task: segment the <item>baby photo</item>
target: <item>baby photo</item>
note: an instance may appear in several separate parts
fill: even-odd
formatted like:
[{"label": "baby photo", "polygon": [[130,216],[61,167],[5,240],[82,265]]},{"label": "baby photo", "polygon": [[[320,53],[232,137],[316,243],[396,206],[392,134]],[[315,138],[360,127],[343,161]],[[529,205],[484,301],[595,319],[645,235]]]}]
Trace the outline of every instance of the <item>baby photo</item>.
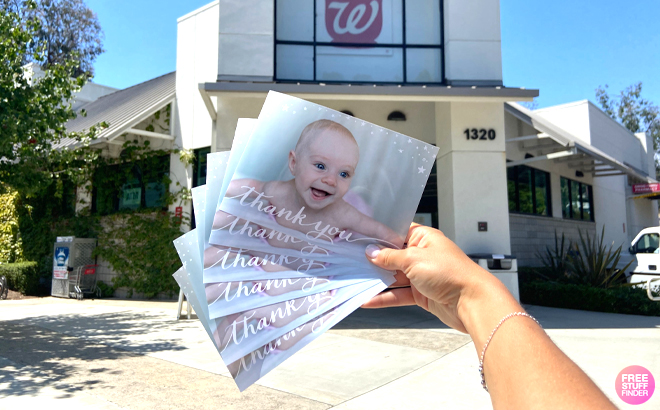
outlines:
[{"label": "baby photo", "polygon": [[[250,138],[224,196],[220,198],[209,240],[210,244],[225,245],[241,236],[250,249],[273,253],[302,256],[312,259],[336,262],[335,258],[341,257],[364,263],[364,247],[371,243],[401,249],[408,227],[408,222],[413,217],[437,152],[436,147],[327,108],[286,95],[270,92]],[[244,229],[246,221],[253,224],[253,229]]]},{"label": "baby photo", "polygon": [[[267,199],[274,212],[268,214],[282,227],[293,229],[309,235],[320,224],[329,224],[340,232],[349,230],[368,237],[381,239],[392,247],[400,248],[403,243],[402,238],[390,228],[366,215],[366,207],[361,198],[354,193],[347,195],[359,161],[359,148],[354,136],[347,128],[334,121],[323,119],[308,124],[302,131],[294,149],[288,153],[288,169],[294,178],[287,180],[260,181],[252,179],[233,179],[225,195],[230,198],[253,199]],[[287,217],[286,213],[275,210],[304,210],[307,219],[298,223]],[[266,233],[270,245],[277,247],[290,247],[296,244],[273,235]],[[324,233],[327,240],[336,239]],[[305,243],[298,243],[299,248],[305,247]],[[358,211],[358,207],[363,207],[363,212]]]}]

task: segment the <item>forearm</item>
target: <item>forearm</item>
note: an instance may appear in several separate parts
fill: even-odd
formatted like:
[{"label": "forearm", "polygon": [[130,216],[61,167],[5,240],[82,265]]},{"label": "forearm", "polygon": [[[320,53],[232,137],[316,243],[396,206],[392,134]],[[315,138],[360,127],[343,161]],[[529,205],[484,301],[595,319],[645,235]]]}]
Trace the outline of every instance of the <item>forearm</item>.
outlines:
[{"label": "forearm", "polygon": [[[489,344],[484,359],[484,369],[486,382],[495,408],[536,409],[550,408],[554,409],[565,408],[575,409],[594,408],[602,409],[615,408],[603,394],[578,366],[573,363],[550,339],[542,328],[530,318],[522,316],[514,316],[505,321],[496,332]],[[473,286],[460,299],[458,309],[459,315],[474,342],[479,357],[488,338],[501,319],[510,313],[523,311],[522,307],[518,304],[501,282],[489,275],[475,272]]]}]

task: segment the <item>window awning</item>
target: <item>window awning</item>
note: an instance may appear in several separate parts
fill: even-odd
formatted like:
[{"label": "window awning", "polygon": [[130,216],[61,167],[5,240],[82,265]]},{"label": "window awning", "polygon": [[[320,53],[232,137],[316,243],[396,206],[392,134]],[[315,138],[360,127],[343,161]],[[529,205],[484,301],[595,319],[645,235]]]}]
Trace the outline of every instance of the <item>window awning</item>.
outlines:
[{"label": "window awning", "polygon": [[628,197],[630,199],[647,199],[651,200],[656,199],[660,199],[660,183],[643,183],[639,184],[632,184],[632,191],[633,195]]},{"label": "window awning", "polygon": [[656,192],[657,193],[650,193],[638,195],[635,195],[628,198],[632,199],[650,199],[648,200],[660,199],[660,193]]},{"label": "window awning", "polygon": [[538,130],[537,134],[507,139],[506,143],[520,142],[525,144],[525,150],[538,152],[541,154],[520,160],[507,162],[507,167],[511,167],[546,160],[553,160],[558,163],[566,163],[571,168],[584,173],[589,173],[594,177],[601,177],[627,175],[635,181],[644,182],[657,182],[645,172],[617,159],[590,145],[579,140],[571,134],[521,106],[514,103],[505,103],[505,111]]}]

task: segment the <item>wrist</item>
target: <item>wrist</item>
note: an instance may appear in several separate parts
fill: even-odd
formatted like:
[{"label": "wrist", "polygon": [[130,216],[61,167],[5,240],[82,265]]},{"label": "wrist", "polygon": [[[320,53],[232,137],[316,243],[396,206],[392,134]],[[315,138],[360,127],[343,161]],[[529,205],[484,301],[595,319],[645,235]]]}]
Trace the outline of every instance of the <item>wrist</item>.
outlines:
[{"label": "wrist", "polygon": [[476,346],[479,350],[494,327],[502,317],[510,313],[524,310],[504,285],[494,276],[475,264],[475,269],[470,275],[467,283],[462,290],[457,305],[457,314]]}]

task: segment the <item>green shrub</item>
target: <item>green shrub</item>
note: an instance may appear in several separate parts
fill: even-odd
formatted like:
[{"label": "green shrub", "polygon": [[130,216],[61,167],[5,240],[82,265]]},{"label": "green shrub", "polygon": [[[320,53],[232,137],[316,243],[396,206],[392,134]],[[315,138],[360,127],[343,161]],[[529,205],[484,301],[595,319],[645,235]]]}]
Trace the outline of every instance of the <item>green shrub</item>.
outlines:
[{"label": "green shrub", "polygon": [[556,230],[555,232],[555,244],[554,249],[547,247],[545,252],[537,252],[537,257],[542,263],[545,269],[543,271],[537,270],[534,273],[543,277],[549,280],[555,280],[565,278],[568,276],[568,252],[572,245],[570,241],[566,242],[566,238],[563,232],[560,241]]},{"label": "green shrub", "polygon": [[8,285],[8,288],[26,295],[37,295],[39,291],[40,279],[38,268],[38,264],[35,262],[20,262],[18,263],[0,264],[0,276],[6,276]]},{"label": "green shrub", "polygon": [[608,247],[604,244],[604,225],[600,235],[596,234],[592,239],[587,231],[586,240],[580,229],[579,232],[580,241],[577,247],[578,253],[568,256],[569,277],[578,283],[601,288],[609,288],[618,286],[625,282],[625,277],[624,273],[632,263],[632,261],[627,264],[624,268],[618,269],[617,267],[621,258],[622,248],[621,244],[615,249],[613,244]]},{"label": "green shrub", "polygon": [[606,289],[585,285],[538,281],[526,282],[520,283],[520,295],[522,303],[551,307],[615,313],[654,316],[660,316],[660,303],[649,300],[645,289],[624,286]]},{"label": "green shrub", "polygon": [[115,291],[115,287],[109,285],[104,282],[98,281],[97,284],[97,290],[96,295],[100,298],[109,298],[113,296]]},{"label": "green shrub", "polygon": [[604,226],[600,234],[595,234],[593,238],[587,232],[585,237],[582,231],[578,230],[580,240],[576,243],[571,241],[567,242],[563,233],[560,241],[556,231],[554,249],[546,246],[546,251],[537,253],[537,257],[541,260],[544,268],[535,268],[529,273],[537,279],[553,282],[587,285],[600,288],[608,288],[617,287],[626,282],[624,273],[633,261],[621,269],[617,268],[621,259],[622,246],[615,248],[613,244],[606,246],[604,242]]}]

